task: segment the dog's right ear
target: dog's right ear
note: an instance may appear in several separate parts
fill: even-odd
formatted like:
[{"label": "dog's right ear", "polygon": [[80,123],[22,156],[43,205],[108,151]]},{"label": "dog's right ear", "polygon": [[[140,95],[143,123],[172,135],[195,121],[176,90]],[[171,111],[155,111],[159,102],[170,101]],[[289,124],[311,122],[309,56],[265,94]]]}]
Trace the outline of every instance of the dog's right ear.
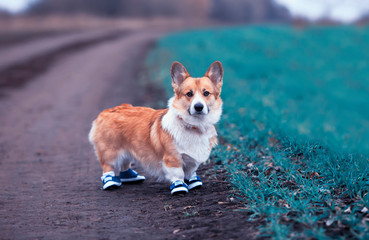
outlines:
[{"label": "dog's right ear", "polygon": [[171,68],[172,85],[173,87],[177,87],[179,86],[183,83],[186,78],[190,77],[190,76],[184,66],[180,63],[176,61],[177,62],[173,62]]}]

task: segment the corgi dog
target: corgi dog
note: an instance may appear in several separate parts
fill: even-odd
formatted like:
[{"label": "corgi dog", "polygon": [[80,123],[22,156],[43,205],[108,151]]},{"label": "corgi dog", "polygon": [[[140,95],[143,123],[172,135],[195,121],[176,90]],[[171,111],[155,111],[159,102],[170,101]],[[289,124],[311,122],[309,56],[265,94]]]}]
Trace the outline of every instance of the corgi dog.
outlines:
[{"label": "corgi dog", "polygon": [[143,182],[146,178],[135,171],[131,169],[131,163],[136,162],[144,168],[145,172],[162,180],[169,182],[171,194],[186,193],[190,190],[201,187],[202,182],[196,171],[201,163],[205,162],[209,157],[211,150],[217,143],[217,133],[214,126],[220,119],[222,112],[222,100],[220,96],[223,80],[223,68],[221,62],[217,61],[212,63],[203,77],[197,78],[191,77],[183,65],[177,61],[173,63],[170,70],[174,95],[168,102],[168,108],[157,110],[145,107],[137,107],[127,104],[104,110],[93,122],[89,135],[89,139],[94,148],[97,157],[101,164],[103,172],[101,179],[103,183],[103,189],[110,189],[120,187],[123,182]]}]

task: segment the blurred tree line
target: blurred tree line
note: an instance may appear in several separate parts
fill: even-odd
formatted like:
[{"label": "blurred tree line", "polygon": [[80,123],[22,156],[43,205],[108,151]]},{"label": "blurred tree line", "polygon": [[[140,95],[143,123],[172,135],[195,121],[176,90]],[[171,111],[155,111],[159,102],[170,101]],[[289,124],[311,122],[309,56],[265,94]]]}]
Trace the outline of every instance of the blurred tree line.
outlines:
[{"label": "blurred tree line", "polygon": [[237,21],[241,22],[248,21],[265,21],[284,20],[288,19],[288,11],[274,4],[271,0],[40,0],[30,6],[27,14],[34,15],[61,14],[78,14],[82,13],[108,17],[118,17],[122,16],[129,17],[156,17],[161,16],[190,18],[211,18],[226,21]]}]

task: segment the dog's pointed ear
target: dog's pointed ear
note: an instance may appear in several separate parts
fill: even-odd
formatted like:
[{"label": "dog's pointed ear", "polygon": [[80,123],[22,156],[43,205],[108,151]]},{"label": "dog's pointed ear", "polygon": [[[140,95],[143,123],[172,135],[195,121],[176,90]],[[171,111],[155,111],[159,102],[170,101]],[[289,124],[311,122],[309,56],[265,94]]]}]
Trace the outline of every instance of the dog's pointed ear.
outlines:
[{"label": "dog's pointed ear", "polygon": [[212,63],[208,69],[205,75],[205,77],[207,77],[212,81],[214,85],[219,86],[221,87],[223,80],[223,69],[222,65],[220,61],[216,61]]},{"label": "dog's pointed ear", "polygon": [[172,85],[175,86],[179,86],[183,83],[186,78],[190,77],[190,76],[184,66],[180,63],[176,61],[172,63],[171,69]]}]

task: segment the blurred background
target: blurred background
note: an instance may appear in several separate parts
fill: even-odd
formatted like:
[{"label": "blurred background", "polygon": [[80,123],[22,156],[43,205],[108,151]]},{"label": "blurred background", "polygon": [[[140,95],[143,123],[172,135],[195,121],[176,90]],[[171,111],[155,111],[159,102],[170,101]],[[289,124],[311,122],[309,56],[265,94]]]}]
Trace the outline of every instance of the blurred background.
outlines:
[{"label": "blurred background", "polygon": [[[55,214],[54,219],[65,218],[65,232],[85,221],[87,227],[93,219],[98,227],[102,221],[93,217],[101,211],[101,207],[88,211],[92,218],[77,218],[76,225],[64,214],[64,209],[55,208],[50,204],[57,196],[74,198],[76,212],[80,212],[80,194],[68,195],[69,189],[61,179],[79,179],[72,184],[79,192],[81,183],[92,186],[85,199],[98,194],[100,170],[87,139],[91,122],[101,110],[126,102],[138,105],[165,107],[167,99],[173,94],[169,72],[172,61],[181,61],[192,76],[201,76],[213,61],[221,60],[225,73],[222,94],[225,109],[218,127],[220,144],[212,154],[211,161],[226,169],[229,177],[251,220],[257,220],[259,236],[280,239],[328,239],[340,236],[349,239],[369,239],[369,60],[369,0],[0,0],[0,154],[0,184],[15,196],[43,196],[37,201],[25,199],[19,205],[2,193],[0,199],[7,207],[0,218],[2,237],[14,239],[14,232],[45,232],[44,223],[37,218],[32,224],[25,227],[22,221],[30,216]],[[18,225],[7,222],[7,209],[20,209],[15,220]],[[25,185],[22,179],[39,179],[41,174],[47,185],[40,188],[37,180]],[[104,221],[107,225],[102,236],[109,236],[112,224]],[[39,235],[24,235],[35,239]],[[162,209],[161,205],[149,209]],[[215,229],[219,225],[210,223]],[[12,178],[21,174],[22,178]]]},{"label": "blurred background", "polygon": [[278,22],[288,23],[299,22],[332,23],[363,23],[368,21],[368,17],[369,5],[367,0],[344,0],[340,1],[328,0],[312,0],[314,1],[302,0],[297,1],[289,0],[262,0],[258,1],[252,0],[193,0],[185,1],[153,0],[148,1],[142,0],[116,0],[106,1],[92,0],[88,1],[82,0],[14,0],[12,1],[0,0],[0,16],[3,21],[23,17],[38,17],[87,15],[103,18],[142,18],[147,19],[169,17],[190,20],[196,19],[233,23],[245,23]]},{"label": "blurred background", "polygon": [[314,1],[301,0],[297,1],[289,0],[263,0],[259,1],[245,0],[210,0],[188,1],[150,0],[152,1],[116,0],[106,1],[92,0],[87,2],[83,0],[14,0],[12,1],[0,0],[1,17],[8,17],[18,15],[27,16],[64,15],[87,14],[103,17],[134,17],[139,18],[166,17],[199,18],[223,20],[230,22],[254,22],[277,21],[285,21],[297,18],[314,21],[333,21],[347,23],[351,23],[366,19],[368,16],[368,2],[365,0],[346,0],[338,1],[328,0]]},{"label": "blurred background", "polygon": [[367,24],[369,7],[368,0],[344,0],[340,1],[328,0],[301,0],[297,1],[289,0],[193,0],[183,1],[157,0],[112,0],[108,1],[94,0],[14,0],[10,1],[0,0],[0,44],[8,44],[17,41],[22,41],[33,38],[72,30],[120,27],[137,27],[143,24],[169,23],[174,21],[182,26],[203,26],[268,23],[279,23],[296,25],[317,24]]},{"label": "blurred background", "polygon": [[365,0],[346,0],[338,1],[328,0],[314,1],[301,0],[297,1],[289,0],[263,0],[259,1],[245,0],[213,0],[185,1],[153,0],[149,1],[119,0],[104,1],[92,0],[87,2],[83,0],[14,0],[12,1],[0,0],[1,17],[7,17],[16,15],[29,16],[36,16],[55,15],[62,14],[66,15],[81,14],[87,14],[105,17],[142,17],[146,18],[159,17],[181,17],[186,18],[190,17],[197,18],[217,19],[232,22],[247,22],[276,21],[274,20],[285,21],[294,18],[300,18],[315,21],[334,21],[346,23],[350,23],[362,20],[368,17],[368,2]]}]

